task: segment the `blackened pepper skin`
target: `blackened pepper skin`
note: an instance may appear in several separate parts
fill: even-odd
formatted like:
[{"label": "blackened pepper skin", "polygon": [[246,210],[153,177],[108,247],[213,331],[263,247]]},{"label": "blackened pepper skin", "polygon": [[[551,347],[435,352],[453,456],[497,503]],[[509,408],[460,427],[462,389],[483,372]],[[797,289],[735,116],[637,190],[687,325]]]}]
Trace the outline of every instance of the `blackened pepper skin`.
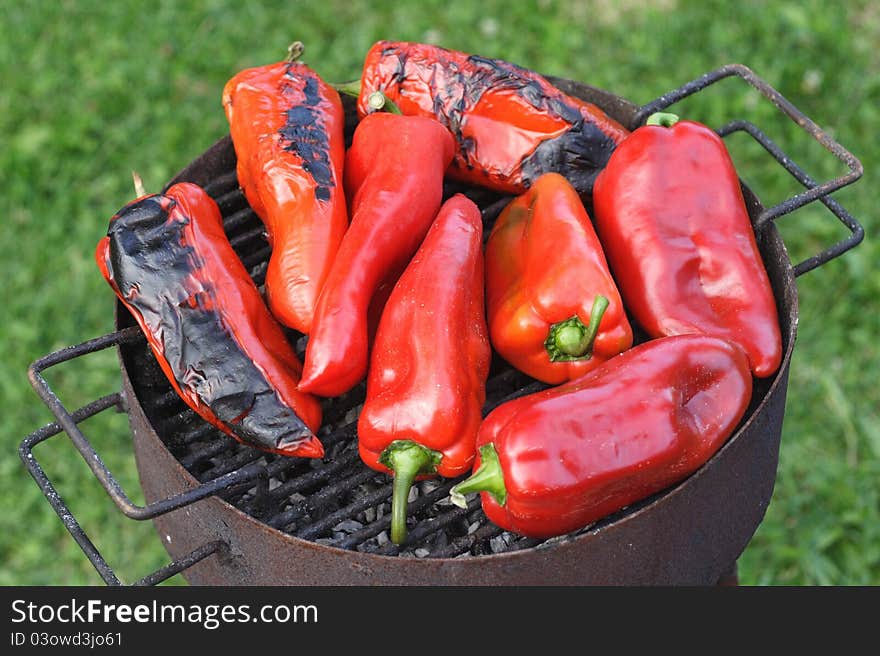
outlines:
[{"label": "blackened pepper skin", "polygon": [[271,312],[283,324],[305,334],[311,333],[315,306],[348,224],[348,218],[342,181],[344,154],[344,111],[338,93],[313,70],[301,62],[287,60],[240,71],[225,83],[222,98],[237,159],[236,170],[239,182],[249,203],[265,225],[272,250],[266,274],[266,299]]},{"label": "blackened pepper skin", "polygon": [[595,105],[563,93],[537,73],[502,60],[491,59],[424,44],[380,41],[370,49],[364,63],[358,109],[361,117],[372,111],[368,99],[372,92],[381,91],[397,105],[404,114],[433,117],[447,127],[456,138],[458,150],[448,174],[462,181],[507,193],[521,194],[543,173],[554,171],[565,176],[580,194],[591,192],[594,179],[617,146],[630,133]]},{"label": "blackened pepper skin", "polygon": [[180,397],[202,417],[242,443],[270,452],[291,456],[322,457],[324,448],[314,434],[321,422],[321,409],[315,398],[296,390],[302,366],[277,322],[272,318],[259,292],[227,240],[217,204],[199,187],[189,183],[174,184],[164,195],[146,195],[130,203],[111,219],[107,236],[99,242],[95,257],[104,277],[140,325],[163,371]]},{"label": "blackened pepper skin", "polygon": [[[315,182],[314,193],[317,200],[331,201],[331,193],[337,182],[331,165],[329,139],[327,133],[320,128],[324,121],[322,104],[323,100],[319,92],[318,79],[306,77],[302,86],[302,104],[293,106],[286,110],[284,123],[279,132],[283,138],[283,149],[297,156],[302,162],[303,169],[311,175]],[[298,65],[289,63],[284,74],[284,78],[295,79],[295,73],[292,69]]]}]

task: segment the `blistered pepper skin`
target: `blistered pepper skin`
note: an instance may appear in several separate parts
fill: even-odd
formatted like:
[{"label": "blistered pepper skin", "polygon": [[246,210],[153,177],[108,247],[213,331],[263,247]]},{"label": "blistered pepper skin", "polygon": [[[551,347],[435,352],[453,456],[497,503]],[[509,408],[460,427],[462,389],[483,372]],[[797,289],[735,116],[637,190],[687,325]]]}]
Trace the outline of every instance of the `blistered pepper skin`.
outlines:
[{"label": "blistered pepper skin", "polygon": [[271,312],[285,325],[306,334],[310,332],[317,299],[348,224],[342,176],[344,157],[344,112],[338,93],[304,63],[285,61],[243,70],[230,79],[224,87],[222,98],[237,159],[236,169],[240,185],[251,207],[265,224],[272,250],[266,274],[266,296]]},{"label": "blistered pepper skin", "polygon": [[[522,535],[543,538],[569,533],[673,485],[695,472],[725,443],[743,417],[751,397],[752,377],[746,356],[736,344],[710,336],[689,334],[647,341],[611,359],[577,380],[502,404],[486,416],[477,438],[478,455],[474,472],[481,470],[483,449],[491,446],[506,497],[501,501],[488,491],[480,492],[484,512],[494,524]],[[476,491],[487,487],[467,488],[467,481],[452,489],[454,493]]]},{"label": "blistered pepper skin", "polygon": [[735,168],[723,141],[713,130],[698,122],[683,120],[670,125],[646,125],[639,128],[615,152],[596,182],[593,198],[595,224],[625,303],[634,320],[652,337],[698,332],[719,336],[738,343],[747,352],[754,375],[763,379],[778,371],[782,357],[782,340],[774,294],[758,248]]},{"label": "blistered pepper skin", "polygon": [[314,434],[321,422],[321,409],[317,399],[296,390],[302,365],[227,239],[218,206],[198,185],[180,182],[161,194],[146,195],[131,202],[111,219],[107,235],[97,245],[95,257],[104,278],[136,320],[168,381],[184,402],[207,421],[240,442],[266,451],[289,456],[322,457],[324,448]]},{"label": "blistered pepper skin", "polygon": [[448,175],[461,181],[511,194],[522,194],[543,172],[556,171],[565,176],[580,193],[590,193],[597,172],[602,169],[616,146],[629,134],[627,130],[595,105],[563,93],[538,74],[508,62],[450,50],[427,44],[387,41],[379,41],[367,52],[362,73],[358,109],[361,117],[372,111],[369,101],[371,92],[381,91],[397,105],[404,114],[433,117],[447,127],[456,138],[457,151]]},{"label": "blistered pepper skin", "polygon": [[368,370],[370,346],[370,315],[379,312],[374,302],[390,290],[422,242],[441,205],[443,190],[443,175],[453,156],[454,142],[448,130],[432,119],[377,112],[362,119],[355,130],[352,145],[346,154],[345,185],[350,202],[351,220],[317,304],[312,332],[309,337],[299,389],[325,397],[337,396],[349,390],[365,378]]},{"label": "blistered pepper skin", "polygon": [[[633,335],[620,295],[587,212],[574,188],[559,174],[549,173],[540,177],[528,191],[512,200],[496,220],[486,244],[486,286],[488,318],[493,347],[514,367],[543,382],[556,384],[576,378],[632,345]],[[607,303],[591,342],[567,355],[558,354],[547,341],[560,333],[553,327],[572,320],[581,327],[588,328],[597,297],[603,297]]]}]

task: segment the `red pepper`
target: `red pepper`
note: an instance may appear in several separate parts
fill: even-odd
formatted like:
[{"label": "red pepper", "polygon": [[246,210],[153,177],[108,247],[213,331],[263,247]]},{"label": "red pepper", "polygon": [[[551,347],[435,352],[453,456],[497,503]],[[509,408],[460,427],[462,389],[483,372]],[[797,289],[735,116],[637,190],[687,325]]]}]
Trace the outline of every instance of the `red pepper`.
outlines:
[{"label": "red pepper", "polygon": [[351,224],[344,237],[317,304],[313,326],[307,345],[300,390],[324,396],[337,396],[349,390],[366,376],[369,356],[368,308],[380,288],[394,282],[409,262],[424,238],[441,205],[444,172],[453,156],[454,140],[447,130],[435,120],[378,112],[361,120],[356,129],[345,161],[345,186],[351,200]]},{"label": "red pepper", "polygon": [[502,404],[492,411],[483,422],[477,440],[479,452],[473,476],[451,489],[453,501],[462,504],[464,494],[480,491],[483,509],[489,519],[500,527],[526,536],[542,538],[569,533],[679,482],[703,465],[732,433],[745,412],[751,396],[752,380],[746,357],[736,345],[714,337],[692,334],[657,339],[641,344],[617,356],[577,380]]},{"label": "red pepper", "polygon": [[288,456],[321,457],[324,449],[314,434],[322,421],[319,400],[296,390],[302,366],[279,325],[271,315],[259,291],[226,238],[218,205],[198,186],[180,182],[161,194],[145,195],[129,203],[111,219],[107,235],[99,242],[94,256],[104,277],[136,320],[160,366],[180,398],[207,421],[243,444]]},{"label": "red pepper", "polygon": [[781,365],[782,341],[774,295],[755,240],[736,170],[722,139],[711,129],[694,121],[679,121],[675,115],[659,114],[640,127],[617,149],[596,182],[593,198],[596,227],[622,295],[635,321],[652,337],[698,332],[724,337],[739,344],[746,351],[755,376],[770,377]]},{"label": "red pepper", "polygon": [[587,212],[574,188],[559,174],[547,173],[537,179],[530,189],[510,202],[498,217],[486,245],[486,266],[488,319],[492,343],[498,353],[516,368],[539,380],[553,384],[576,378],[632,345],[633,335],[618,291]]},{"label": "red pepper", "polygon": [[581,193],[590,192],[596,174],[604,165],[614,148],[628,135],[628,131],[595,105],[563,93],[538,74],[505,61],[487,58],[419,43],[380,41],[373,45],[366,56],[360,81],[358,110],[361,117],[373,111],[370,102],[371,94],[379,90],[392,100],[404,114],[432,117],[440,121],[455,135],[458,148],[448,175],[458,180],[512,194],[523,193],[543,172],[556,171],[568,178]]},{"label": "red pepper", "polygon": [[393,474],[391,541],[400,544],[405,539],[407,500],[414,479],[428,475],[455,477],[469,470],[475,458],[475,438],[480,424],[491,355],[484,312],[482,223],[480,211],[472,201],[459,194],[444,203],[423,243],[394,288],[381,317],[372,354],[365,402],[358,422],[359,450],[363,461],[371,468]]},{"label": "red pepper", "polygon": [[271,312],[285,325],[304,333],[310,332],[316,302],[348,223],[342,180],[344,153],[344,112],[338,93],[305,64],[292,61],[284,62],[243,70],[228,81],[223,92],[223,101],[237,158],[237,171],[239,182],[250,205],[265,224],[272,250],[266,274],[266,295]]}]

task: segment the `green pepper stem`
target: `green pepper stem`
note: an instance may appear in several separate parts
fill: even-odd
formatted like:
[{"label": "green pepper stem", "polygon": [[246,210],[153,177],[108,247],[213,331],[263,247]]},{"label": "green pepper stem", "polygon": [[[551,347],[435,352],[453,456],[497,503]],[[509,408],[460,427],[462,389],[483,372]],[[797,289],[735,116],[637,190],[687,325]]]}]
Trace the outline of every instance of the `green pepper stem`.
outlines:
[{"label": "green pepper stem", "polygon": [[359,97],[361,90],[361,79],[342,83],[330,84],[337,92],[354,97]]},{"label": "green pepper stem", "polygon": [[505,505],[507,495],[503,473],[497,453],[493,444],[489,443],[481,446],[479,450],[481,462],[479,467],[470,477],[454,486],[450,491],[450,498],[453,503],[461,507],[466,507],[465,494],[484,491],[488,492],[499,505]]},{"label": "green pepper stem", "polygon": [[368,104],[372,110],[377,111],[383,110],[393,114],[402,114],[402,113],[398,106],[386,95],[382,91],[376,90],[369,94],[367,98]]},{"label": "green pepper stem", "polygon": [[434,473],[442,458],[442,453],[427,448],[411,440],[394,440],[379,456],[379,462],[393,471],[391,536],[392,542],[399,545],[405,541],[407,531],[406,522],[409,491],[418,474]]},{"label": "green pepper stem", "polygon": [[304,52],[304,44],[300,41],[295,41],[288,46],[288,54],[285,61],[292,63],[296,61],[301,57]]},{"label": "green pepper stem", "polygon": [[588,359],[592,356],[592,349],[597,336],[602,318],[609,304],[608,298],[598,294],[594,299],[590,316],[589,324],[585,325],[576,315],[568,319],[551,325],[544,345],[552,362]]},{"label": "green pepper stem", "polygon": [[648,117],[646,121],[646,125],[652,125],[666,127],[671,127],[677,123],[680,120],[678,115],[670,113],[660,112],[656,112]]}]

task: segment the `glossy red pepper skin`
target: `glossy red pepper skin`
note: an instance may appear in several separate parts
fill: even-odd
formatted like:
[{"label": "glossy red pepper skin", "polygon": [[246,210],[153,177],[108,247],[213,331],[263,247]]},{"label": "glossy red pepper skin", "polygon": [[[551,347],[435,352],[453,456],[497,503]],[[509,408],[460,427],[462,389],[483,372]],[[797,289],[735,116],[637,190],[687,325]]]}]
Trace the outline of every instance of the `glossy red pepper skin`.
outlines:
[{"label": "glossy red pepper skin", "polygon": [[[620,295],[587,212],[574,188],[560,174],[548,173],[538,178],[528,191],[511,201],[496,220],[486,244],[486,286],[488,319],[492,344],[501,356],[516,368],[541,381],[556,384],[576,378],[632,345],[633,335]],[[590,324],[595,302],[600,296],[608,301],[596,333],[565,353],[558,350],[562,327],[569,323],[577,324],[577,331],[583,336]]]},{"label": "glossy red pepper skin", "polygon": [[317,304],[313,326],[307,345],[300,390],[328,397],[337,396],[349,390],[366,376],[369,358],[369,313],[371,304],[380,288],[394,282],[412,258],[425,236],[441,205],[443,175],[453,156],[454,142],[448,130],[432,119],[378,112],[365,118],[357,125],[345,164],[345,186],[350,199],[351,222],[341,244]]},{"label": "glossy red pepper skin", "polygon": [[582,193],[590,192],[596,173],[603,167],[614,148],[629,134],[627,130],[595,105],[563,93],[538,74],[505,61],[487,58],[420,43],[378,41],[367,53],[362,72],[358,110],[362,117],[370,112],[369,95],[378,90],[391,99],[404,114],[432,117],[440,121],[455,135],[458,148],[448,175],[461,181],[511,194],[522,194],[542,173],[553,171],[563,174]]},{"label": "glossy red pepper skin", "polygon": [[781,332],[773,292],[759,252],[734,165],[721,138],[713,130],[697,122],[681,120],[670,127],[650,124],[639,128],[615,152],[596,182],[593,196],[595,225],[626,305],[634,319],[652,337],[698,332],[715,335],[737,342],[747,354],[756,377],[770,377],[780,366],[782,354]]},{"label": "glossy red pepper skin", "polygon": [[[501,487],[494,486],[503,504],[491,492],[481,491],[483,510],[494,524],[522,535],[541,538],[569,533],[679,482],[702,466],[730,436],[745,412],[751,396],[752,378],[746,357],[736,345],[714,337],[693,334],[656,339],[639,345],[613,358],[577,380],[502,404],[490,413],[483,422],[477,440],[479,452],[474,471],[479,471],[483,461],[495,462]],[[454,495],[475,491],[466,482],[453,487]]]},{"label": "glossy red pepper skin", "polygon": [[272,250],[266,274],[266,298],[272,313],[285,325],[306,334],[310,332],[317,299],[348,224],[342,173],[344,158],[344,112],[338,93],[304,63],[285,61],[241,71],[228,81],[223,90],[223,101],[237,158],[237,175],[248,202],[265,225]]},{"label": "glossy red pepper skin", "polygon": [[321,457],[324,449],[314,434],[321,422],[321,408],[317,399],[296,390],[302,365],[264,302],[263,298],[225,236],[219,207],[198,185],[180,182],[161,194],[144,195],[128,204],[111,219],[107,235],[98,244],[95,255],[100,272],[140,326],[155,357],[171,385],[184,402],[207,421],[240,442],[267,451],[288,456]]},{"label": "glossy red pepper skin", "polygon": [[[444,203],[421,246],[394,287],[382,314],[373,348],[364,405],[358,421],[358,445],[362,460],[371,468],[395,475],[394,505],[403,504],[399,516],[393,507],[392,540],[400,543],[405,531],[405,504],[414,477],[436,474],[452,478],[469,470],[475,458],[475,439],[481,420],[491,353],[484,311],[482,220],[478,206],[459,193]],[[400,461],[400,448],[412,449],[412,453]]]}]

